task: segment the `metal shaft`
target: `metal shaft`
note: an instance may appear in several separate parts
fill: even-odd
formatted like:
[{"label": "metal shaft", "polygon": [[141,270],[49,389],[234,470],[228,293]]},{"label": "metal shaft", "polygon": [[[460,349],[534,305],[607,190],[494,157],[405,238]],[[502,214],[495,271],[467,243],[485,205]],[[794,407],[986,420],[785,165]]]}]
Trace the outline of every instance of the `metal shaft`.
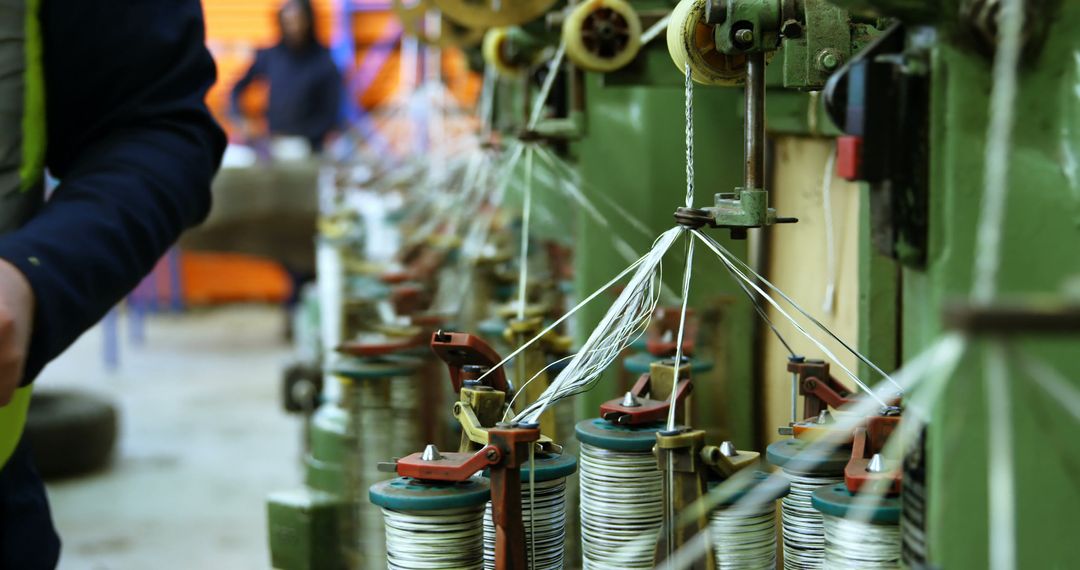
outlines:
[{"label": "metal shaft", "polygon": [[762,189],[764,185],[765,119],[765,52],[756,52],[747,55],[747,69],[745,86],[744,189]]}]

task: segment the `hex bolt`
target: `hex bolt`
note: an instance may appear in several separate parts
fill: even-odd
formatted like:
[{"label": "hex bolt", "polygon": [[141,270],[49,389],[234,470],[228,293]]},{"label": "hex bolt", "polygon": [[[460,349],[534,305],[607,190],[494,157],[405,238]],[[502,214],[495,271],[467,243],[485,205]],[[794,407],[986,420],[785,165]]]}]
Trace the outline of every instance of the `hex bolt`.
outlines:
[{"label": "hex bolt", "polygon": [[840,63],[840,57],[835,52],[826,49],[821,51],[819,54],[818,59],[819,66],[824,70],[828,71],[832,71],[839,67]]}]

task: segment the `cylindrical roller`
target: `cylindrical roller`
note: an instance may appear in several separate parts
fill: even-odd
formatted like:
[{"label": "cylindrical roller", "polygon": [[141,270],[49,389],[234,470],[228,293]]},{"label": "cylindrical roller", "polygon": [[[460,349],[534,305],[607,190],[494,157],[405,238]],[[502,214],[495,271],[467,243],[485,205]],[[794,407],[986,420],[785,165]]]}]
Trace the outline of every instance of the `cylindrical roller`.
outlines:
[{"label": "cylindrical roller", "polygon": [[768,474],[759,472],[755,474],[755,484],[734,495],[716,508],[710,517],[709,534],[713,546],[717,570],[772,570],[776,568],[777,559],[776,536],[776,500],[788,495],[788,487],[784,486],[753,504],[747,502],[746,497],[758,489],[757,485],[768,479]]},{"label": "cylindrical roller", "polygon": [[610,72],[622,68],[635,58],[641,46],[641,25],[639,16],[632,6],[623,0],[586,0],[572,10],[562,24],[562,39],[566,47],[566,56],[574,64],[585,71]]},{"label": "cylindrical roller", "polygon": [[660,423],[645,427],[619,426],[601,419],[590,419],[577,423],[576,432],[581,445],[580,476],[580,496],[583,569],[620,570],[631,568],[653,568],[657,535],[663,522],[662,475],[652,451],[657,430],[664,428]]},{"label": "cylindrical roller", "polygon": [[705,23],[705,8],[706,0],[681,0],[672,13],[667,30],[667,41],[669,52],[675,65],[681,73],[685,73],[685,66],[689,63],[692,79],[699,84],[731,86],[741,85],[745,79],[747,60],[745,55],[728,55],[718,51],[713,34],[713,28]]},{"label": "cylindrical roller", "polygon": [[[484,505],[490,498],[490,487],[484,478],[475,477],[463,482],[428,482],[402,477],[372,485],[369,491],[370,502],[382,508],[385,523],[386,551],[386,567],[390,570],[417,570],[450,569],[481,570],[483,566],[483,520]],[[368,564],[367,568],[375,568],[382,565]]]},{"label": "cylindrical roller", "polygon": [[901,509],[900,498],[851,493],[843,483],[816,490],[812,496],[812,506],[822,514],[824,521],[825,554],[824,568],[840,570],[871,569],[900,569],[901,547],[900,518]]}]

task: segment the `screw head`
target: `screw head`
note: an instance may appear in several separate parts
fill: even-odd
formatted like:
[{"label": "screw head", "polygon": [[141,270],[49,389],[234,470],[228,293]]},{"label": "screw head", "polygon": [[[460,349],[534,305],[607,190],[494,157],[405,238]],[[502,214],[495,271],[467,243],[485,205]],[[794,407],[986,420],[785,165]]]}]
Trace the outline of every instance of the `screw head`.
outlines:
[{"label": "screw head", "polygon": [[738,455],[738,451],[734,445],[731,441],[724,441],[720,446],[720,451],[724,456],[729,457],[734,457]]},{"label": "screw head", "polygon": [[625,394],[621,404],[624,407],[638,407],[641,405],[638,399],[633,393],[628,391]]},{"label": "screw head", "polygon": [[746,46],[752,44],[754,40],[754,33],[752,29],[743,28],[735,31],[733,36],[735,41],[739,44]]},{"label": "screw head", "polygon": [[423,451],[421,456],[421,460],[426,461],[437,461],[443,459],[443,457],[437,448],[434,444],[428,444]]},{"label": "screw head", "polygon": [[495,461],[497,458],[497,453],[495,450],[491,449],[486,452],[485,457],[490,461]]},{"label": "screw head", "polygon": [[829,71],[835,70],[840,64],[840,57],[835,53],[828,50],[823,50],[819,56],[818,60],[822,69]]}]

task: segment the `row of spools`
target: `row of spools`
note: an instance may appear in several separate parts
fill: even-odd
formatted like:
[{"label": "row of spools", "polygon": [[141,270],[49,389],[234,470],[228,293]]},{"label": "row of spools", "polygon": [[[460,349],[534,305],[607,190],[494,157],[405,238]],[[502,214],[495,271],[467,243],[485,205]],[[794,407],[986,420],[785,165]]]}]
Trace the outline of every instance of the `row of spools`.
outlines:
[{"label": "row of spools", "polygon": [[[780,501],[783,541],[783,567],[795,569],[828,568],[898,568],[900,560],[899,499],[890,496],[880,500],[862,520],[850,517],[850,509],[858,508],[856,496],[845,487],[843,473],[851,450],[835,448],[814,470],[785,469],[788,460],[806,447],[800,439],[789,439],[770,445],[769,458],[787,474],[790,486],[747,508],[737,502],[745,492],[728,499],[711,512],[708,531],[716,568],[772,569],[777,567],[776,500]],[[582,567],[599,569],[652,568],[656,565],[656,539],[665,523],[663,474],[652,451],[663,425],[625,427],[597,418],[577,423],[576,432],[581,447],[579,471]],[[494,542],[487,482],[482,476],[465,483],[429,484],[401,477],[376,484],[370,488],[370,500],[382,509],[386,525],[387,567],[406,569],[451,568],[494,568]],[[565,455],[549,455],[537,458],[533,474],[524,466],[522,500],[531,569],[576,567],[565,560],[566,478],[572,475],[577,461]]]}]

